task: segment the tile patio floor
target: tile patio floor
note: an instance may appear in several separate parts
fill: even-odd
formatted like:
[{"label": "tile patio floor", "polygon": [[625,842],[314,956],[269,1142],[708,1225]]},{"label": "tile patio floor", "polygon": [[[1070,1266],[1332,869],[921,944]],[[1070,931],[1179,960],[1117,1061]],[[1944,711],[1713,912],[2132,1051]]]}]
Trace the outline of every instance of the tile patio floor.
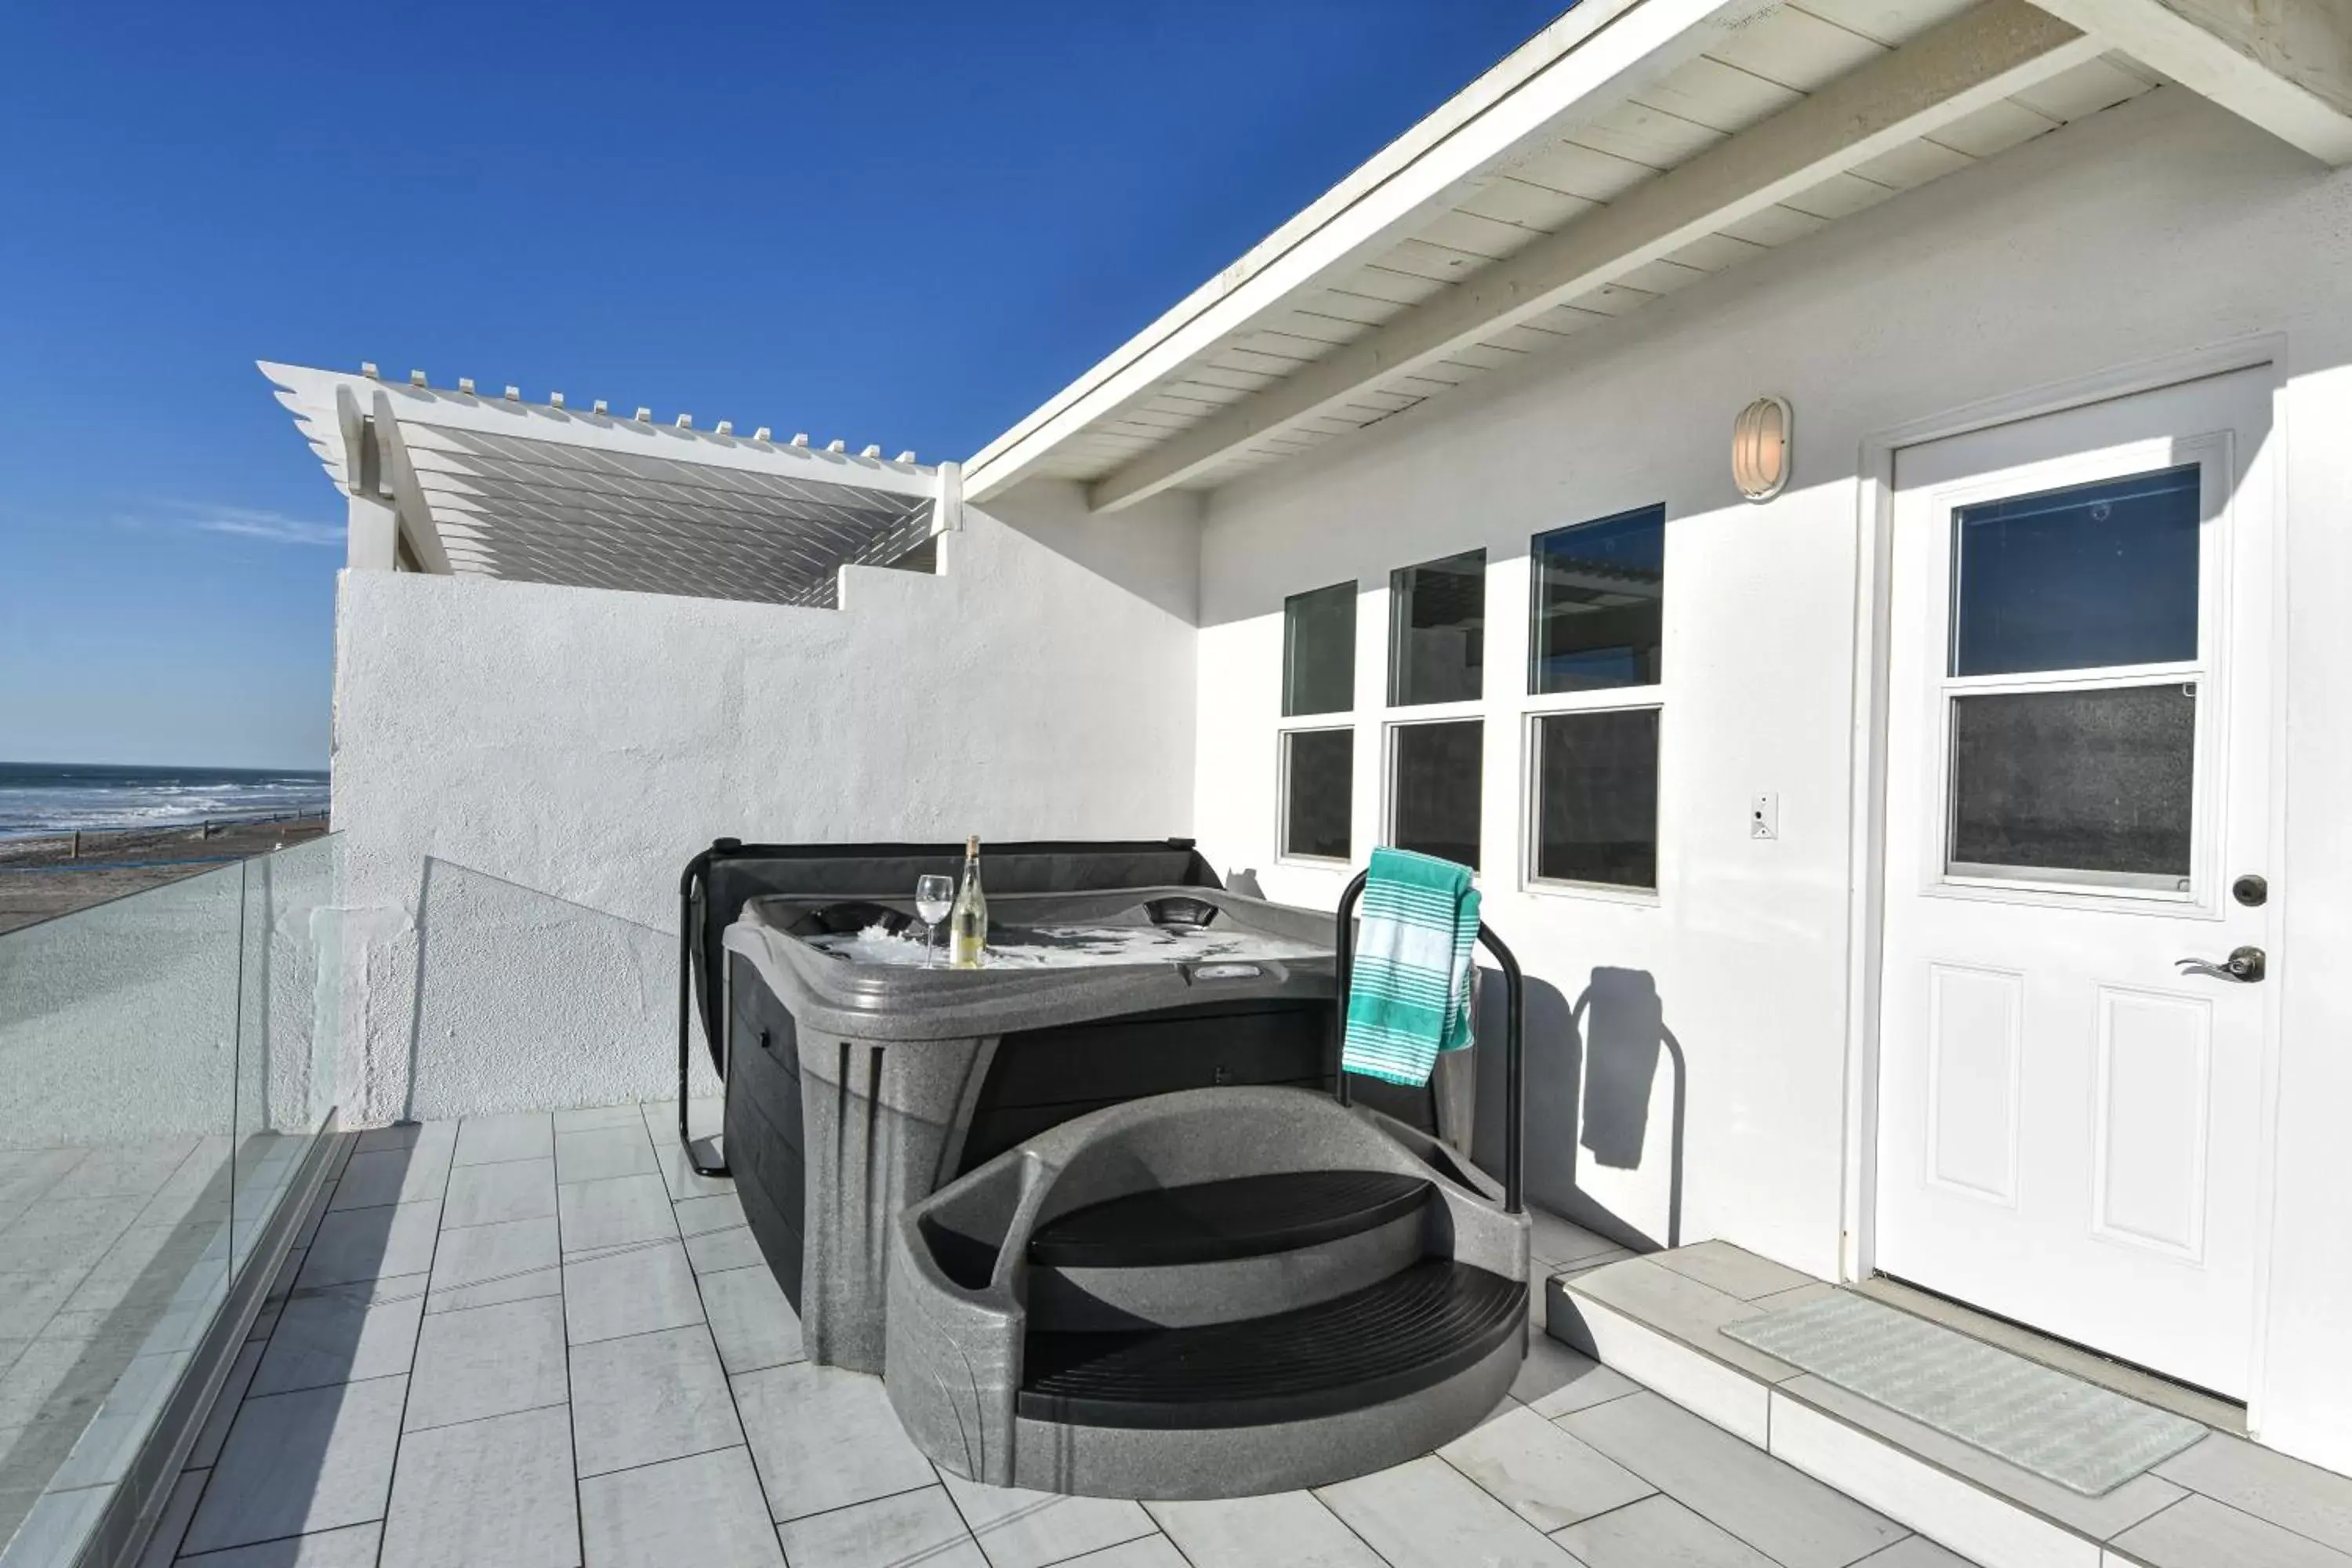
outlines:
[{"label": "tile patio floor", "polygon": [[[790,1564],[790,1568],[1463,1568],[1469,1563],[1553,1568],[1966,1568],[1958,1558],[1553,1342],[1540,1338],[1512,1397],[1475,1433],[1393,1470],[1320,1489],[1227,1501],[1171,1503],[1063,1498],[980,1486],[940,1474],[905,1438],[878,1380],[806,1363],[794,1318],[754,1247],[729,1184],[694,1177],[676,1149],[672,1105],[468,1119],[361,1134],[288,1267],[173,1496],[148,1563],[219,1568]],[[1597,1237],[1542,1215],[1536,1249],[1555,1272],[1623,1257]]]}]

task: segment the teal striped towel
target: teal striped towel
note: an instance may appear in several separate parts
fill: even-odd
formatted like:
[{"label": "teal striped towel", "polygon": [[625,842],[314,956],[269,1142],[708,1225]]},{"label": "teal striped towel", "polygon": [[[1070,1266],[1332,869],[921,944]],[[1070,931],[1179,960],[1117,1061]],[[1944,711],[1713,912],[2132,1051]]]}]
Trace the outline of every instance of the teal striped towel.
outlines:
[{"label": "teal striped towel", "polygon": [[1439,1054],[1473,1044],[1470,1006],[1473,949],[1479,923],[1479,900],[1467,868],[1440,858],[1388,847],[1376,847],[1360,904],[1361,923],[1353,952],[1342,1060],[1342,1069],[1411,1087],[1428,1083]]}]

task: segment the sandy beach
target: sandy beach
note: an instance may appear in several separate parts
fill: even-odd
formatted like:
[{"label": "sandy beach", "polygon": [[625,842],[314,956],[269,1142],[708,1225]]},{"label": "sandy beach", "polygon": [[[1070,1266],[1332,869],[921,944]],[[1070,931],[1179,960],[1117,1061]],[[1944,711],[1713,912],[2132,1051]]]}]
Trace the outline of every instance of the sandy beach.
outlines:
[{"label": "sandy beach", "polygon": [[0,840],[0,932],[8,931],[320,836],[328,827],[324,816],[287,820],[94,831],[58,835]]}]

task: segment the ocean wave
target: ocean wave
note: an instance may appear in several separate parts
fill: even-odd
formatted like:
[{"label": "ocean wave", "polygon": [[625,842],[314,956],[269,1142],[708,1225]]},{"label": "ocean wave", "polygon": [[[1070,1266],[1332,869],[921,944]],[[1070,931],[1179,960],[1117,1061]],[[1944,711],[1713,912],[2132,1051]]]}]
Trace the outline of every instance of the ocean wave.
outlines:
[{"label": "ocean wave", "polygon": [[20,837],[69,831],[148,827],[320,812],[328,807],[330,794],[327,774],[212,769],[113,768],[73,765],[0,763],[0,837]]}]

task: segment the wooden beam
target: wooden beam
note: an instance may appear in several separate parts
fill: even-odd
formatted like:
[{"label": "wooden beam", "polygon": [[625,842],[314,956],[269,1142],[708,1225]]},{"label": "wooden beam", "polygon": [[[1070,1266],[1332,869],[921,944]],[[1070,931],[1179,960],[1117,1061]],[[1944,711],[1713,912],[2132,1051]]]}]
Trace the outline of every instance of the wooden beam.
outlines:
[{"label": "wooden beam", "polygon": [[1849,168],[2097,56],[2104,46],[2023,0],[1990,0],[1558,232],[1467,279],[1459,286],[1154,448],[1089,487],[1089,504],[1100,511],[1130,505],[1213,468],[1237,448],[1337,407],[1360,389],[1434,362],[1800,193]]},{"label": "wooden beam", "polygon": [[2334,167],[2352,163],[2352,6],[2342,0],[2037,0],[2048,11]]},{"label": "wooden beam", "polygon": [[390,488],[400,533],[416,560],[432,574],[451,574],[453,566],[410,458],[389,395],[379,389],[373,399],[372,424],[376,439],[383,481]]}]

